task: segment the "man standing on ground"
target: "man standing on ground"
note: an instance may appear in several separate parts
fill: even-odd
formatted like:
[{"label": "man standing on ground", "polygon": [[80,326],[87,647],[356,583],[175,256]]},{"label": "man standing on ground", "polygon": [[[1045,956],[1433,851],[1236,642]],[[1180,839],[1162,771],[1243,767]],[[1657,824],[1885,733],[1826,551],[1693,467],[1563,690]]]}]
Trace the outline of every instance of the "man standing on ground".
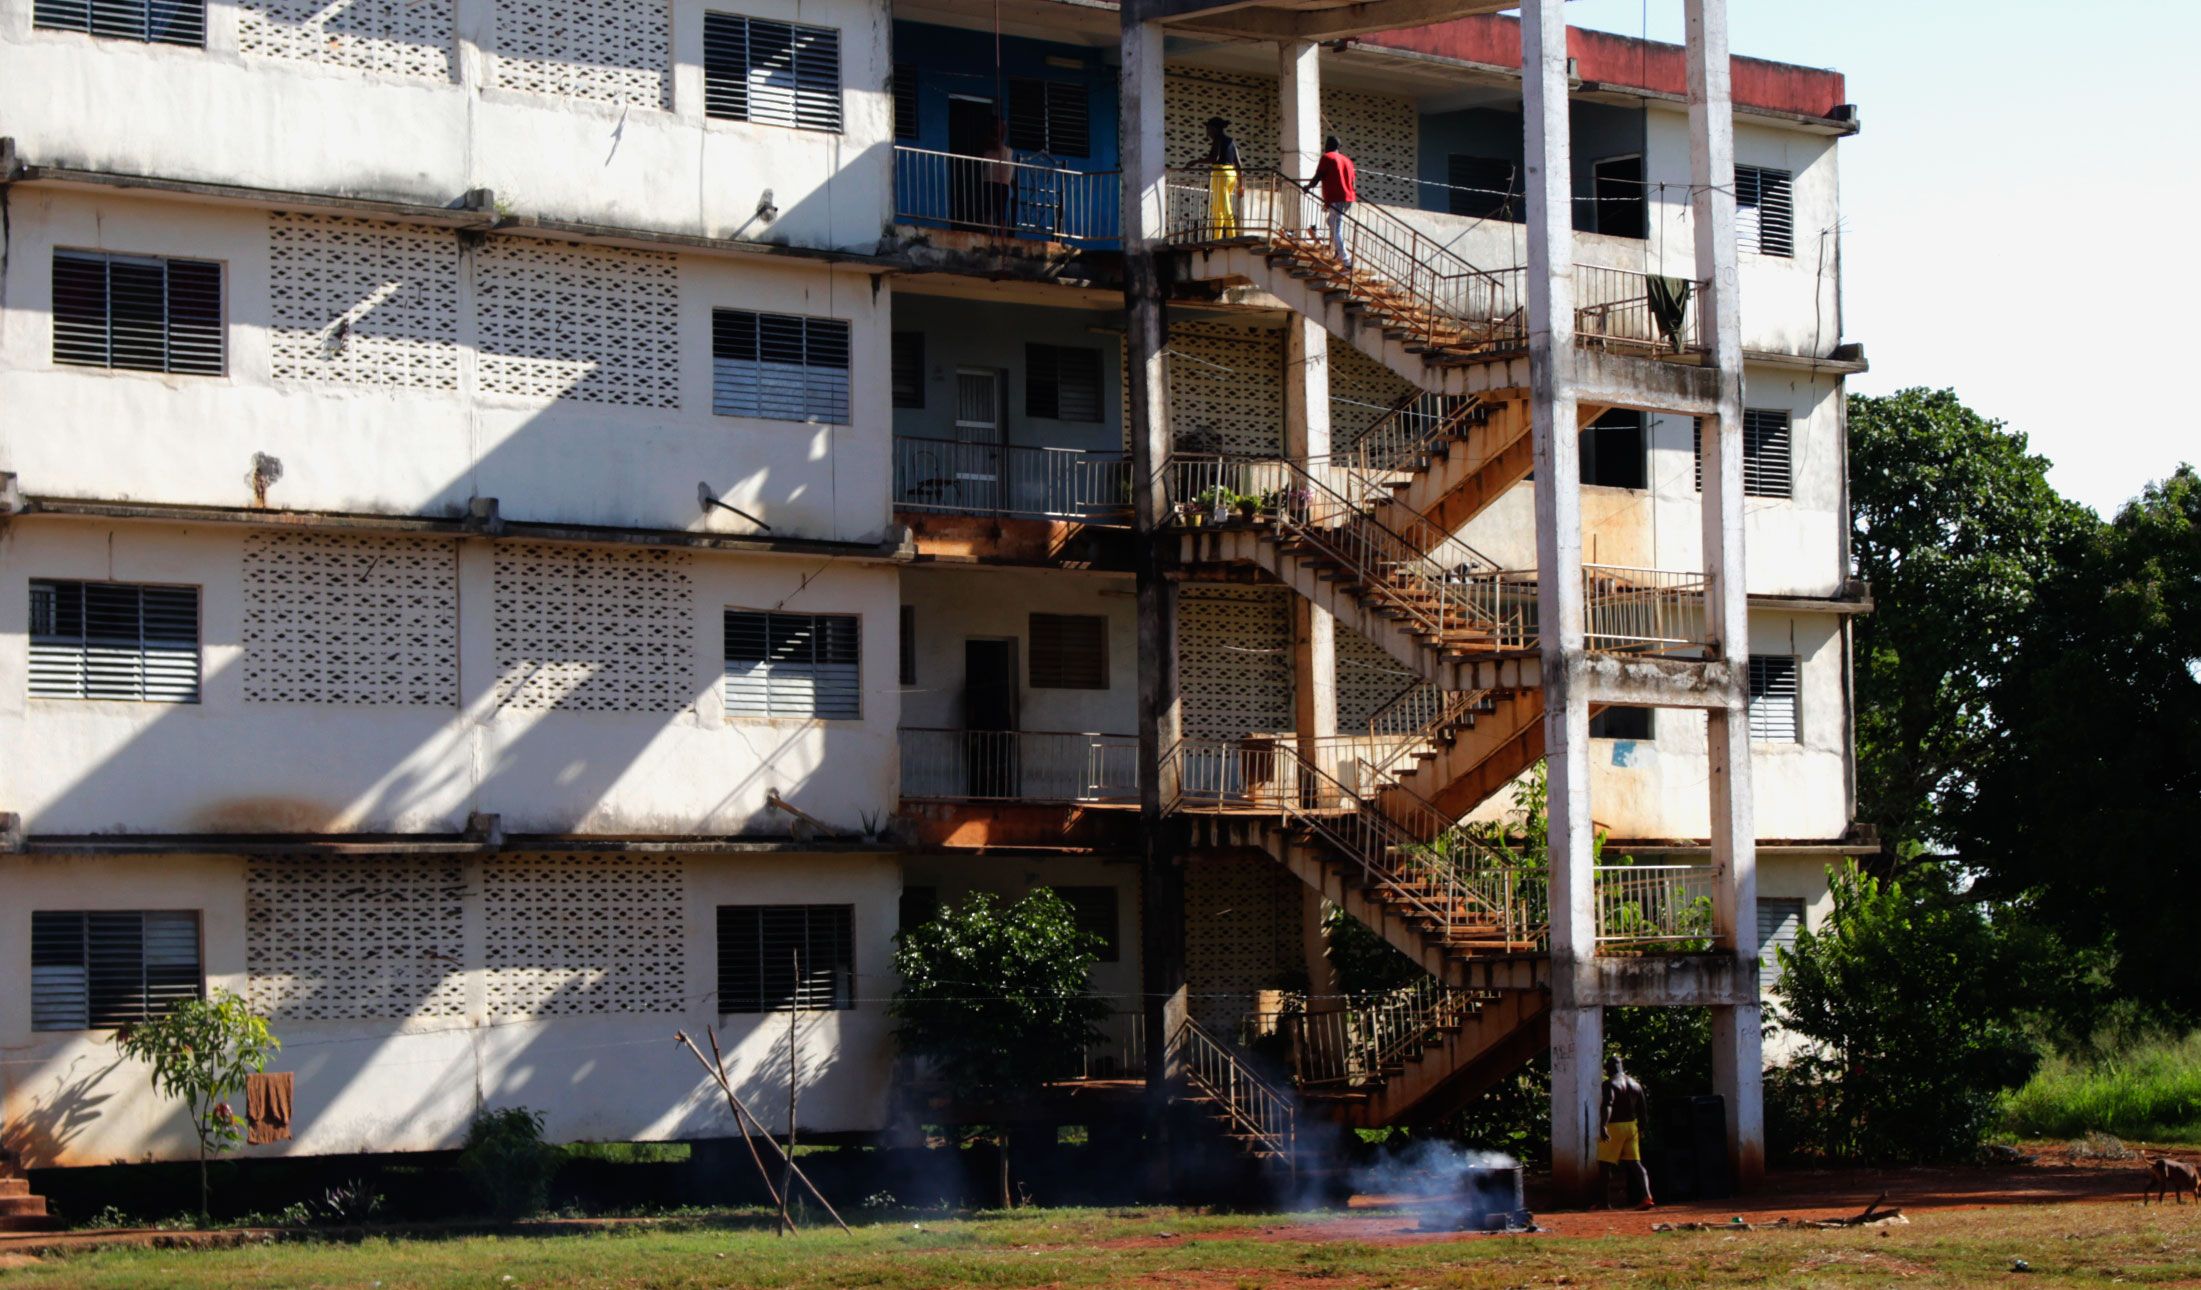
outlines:
[{"label": "man standing on ground", "polygon": [[1647,1112],[1647,1094],[1641,1084],[1625,1073],[1620,1056],[1608,1057],[1602,1092],[1601,1119],[1598,1155],[1603,1190],[1600,1207],[1609,1190],[1613,1172],[1625,1170],[1629,1192],[1640,1194],[1639,1209],[1654,1208],[1649,1178],[1641,1157],[1641,1124]]},{"label": "man standing on ground", "polygon": [[1323,154],[1319,161],[1312,179],[1304,187],[1311,193],[1318,185],[1327,213],[1328,224],[1334,255],[1348,273],[1352,268],[1352,261],[1343,237],[1343,220],[1356,200],[1354,162],[1342,152],[1340,139],[1333,134],[1325,137]]}]

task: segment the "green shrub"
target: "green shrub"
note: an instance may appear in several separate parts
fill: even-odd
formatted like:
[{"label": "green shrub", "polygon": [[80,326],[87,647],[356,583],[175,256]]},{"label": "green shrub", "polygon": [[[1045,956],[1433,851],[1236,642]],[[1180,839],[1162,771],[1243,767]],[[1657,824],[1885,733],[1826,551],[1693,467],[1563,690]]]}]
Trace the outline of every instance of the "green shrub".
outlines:
[{"label": "green shrub", "polygon": [[2167,1142],[2201,1142],[2201,1032],[2178,1039],[2159,1037],[2095,1061],[2054,1058],[2005,1100],[2002,1122],[2009,1131],[2028,1138],[2076,1138],[2095,1132],[2133,1140]]},{"label": "green shrub", "polygon": [[544,1113],[524,1107],[477,1111],[458,1164],[483,1205],[499,1219],[514,1219],[541,1211],[547,1204],[550,1183],[558,1161],[558,1154],[542,1140]]}]

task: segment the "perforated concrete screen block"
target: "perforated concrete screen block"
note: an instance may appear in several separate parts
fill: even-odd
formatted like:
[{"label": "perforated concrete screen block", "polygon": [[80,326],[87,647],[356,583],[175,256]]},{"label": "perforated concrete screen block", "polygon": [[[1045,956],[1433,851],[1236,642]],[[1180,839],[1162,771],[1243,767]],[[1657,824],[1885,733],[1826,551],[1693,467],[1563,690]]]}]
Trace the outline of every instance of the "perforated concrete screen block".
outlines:
[{"label": "perforated concrete screen block", "polygon": [[1179,670],[1186,738],[1234,739],[1249,733],[1290,729],[1293,722],[1288,591],[1281,588],[1221,586],[1184,586],[1179,597]]},{"label": "perforated concrete screen block", "polygon": [[703,681],[694,641],[692,559],[686,552],[504,542],[495,549],[493,629],[500,705],[508,708],[679,714],[690,706]]},{"label": "perforated concrete screen block", "polygon": [[670,108],[668,5],[640,0],[499,0],[495,6],[494,81],[501,88],[615,104],[653,108]]},{"label": "perforated concrete screen block", "polygon": [[489,1019],[682,1012],[684,977],[683,863],[679,857],[602,854],[494,857],[483,865],[482,896],[487,942],[485,955],[487,1010]]},{"label": "perforated concrete screen block", "polygon": [[273,212],[269,214],[269,285],[272,308],[271,367],[278,381],[315,381],[447,392],[458,390],[458,241],[451,231],[360,219]]},{"label": "perforated concrete screen block", "polygon": [[237,11],[239,49],[249,58],[282,59],[394,76],[446,81],[451,79],[452,24],[455,6],[417,0],[351,0],[334,6],[321,0],[243,0]]},{"label": "perforated concrete screen block", "polygon": [[489,240],[477,253],[476,291],[482,392],[546,402],[564,400],[664,409],[680,406],[677,259],[670,254],[510,238]]},{"label": "perforated concrete screen block", "polygon": [[254,534],[245,536],[243,551],[243,682],[245,701],[455,707],[458,701],[456,547],[452,541],[325,534]]},{"label": "perforated concrete screen block", "polygon": [[246,947],[247,993],[255,1009],[276,1021],[454,1019],[466,1016],[462,862],[455,856],[388,856],[272,856],[255,859],[246,870]]}]

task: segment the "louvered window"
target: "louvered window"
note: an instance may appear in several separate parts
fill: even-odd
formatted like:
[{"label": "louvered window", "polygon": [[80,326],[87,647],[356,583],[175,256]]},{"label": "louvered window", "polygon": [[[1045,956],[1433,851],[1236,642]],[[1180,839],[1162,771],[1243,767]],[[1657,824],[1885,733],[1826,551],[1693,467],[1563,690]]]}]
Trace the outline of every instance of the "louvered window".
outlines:
[{"label": "louvered window", "polygon": [[1782,971],[1779,956],[1779,950],[1792,950],[1804,920],[1805,901],[1794,898],[1767,898],[1757,900],[1757,944],[1759,971],[1758,978],[1761,995],[1772,993],[1777,989]]},{"label": "louvered window", "polygon": [[195,588],[92,582],[33,580],[30,584],[30,695],[39,698],[124,700],[195,704],[199,698],[199,591]]},{"label": "louvered window", "polygon": [[918,102],[919,73],[910,64],[896,63],[892,70],[892,84],[895,139],[905,141],[917,140],[920,133]]},{"label": "louvered window", "polygon": [[891,372],[892,406],[897,408],[922,409],[925,405],[925,336],[917,332],[894,332],[891,338]]},{"label": "louvered window", "polygon": [[1015,149],[1048,153],[1056,157],[1086,157],[1090,153],[1088,102],[1088,90],[1083,83],[1013,77],[1009,82],[1008,145]]},{"label": "louvered window", "polygon": [[[1792,422],[1789,412],[1777,409],[1746,409],[1743,414],[1744,490],[1746,495],[1771,498],[1793,497]],[[1695,478],[1697,490],[1703,490],[1703,419],[1698,417],[1695,421]]]},{"label": "louvered window", "polygon": [[99,37],[190,46],[205,45],[206,0],[34,0],[34,26],[42,28],[83,32]]},{"label": "louvered window", "polygon": [[196,912],[97,911],[93,912],[33,911],[31,960],[32,1030],[48,1031],[115,1028],[160,1016],[181,1001],[201,996],[200,920]]},{"label": "louvered window", "polygon": [[813,1010],[853,1008],[852,905],[719,906],[717,908],[718,993],[720,1013],[759,1013],[794,1007]]},{"label": "louvered window", "polygon": [[816,615],[729,610],[724,615],[726,712],[730,717],[860,719],[860,620],[854,615]]},{"label": "louvered window", "polygon": [[707,116],[830,132],[842,129],[838,30],[717,13],[704,14],[705,107]]},{"label": "louvered window", "polygon": [[1101,943],[1096,949],[1097,962],[1117,963],[1120,958],[1120,918],[1116,888],[1108,886],[1059,886],[1052,889],[1070,907],[1077,930],[1097,937]]},{"label": "louvered window", "polygon": [[1589,724],[1589,736],[1594,739],[1655,741],[1655,708],[1633,706],[1608,706],[1592,717]]},{"label": "louvered window", "polygon": [[1747,166],[1736,166],[1737,235],[1739,250],[1780,257],[1792,257],[1794,253],[1793,179],[1792,172]]},{"label": "louvered window", "polygon": [[1749,722],[1751,739],[1758,742],[1796,742],[1799,738],[1798,660],[1793,656],[1768,656],[1752,655],[1749,659]]},{"label": "louvered window", "polygon": [[1514,222],[1525,221],[1525,190],[1518,166],[1510,159],[1464,154],[1449,154],[1447,162],[1447,208],[1452,214],[1481,219],[1497,219]]},{"label": "louvered window", "polygon": [[713,316],[714,377],[713,412],[722,415],[846,424],[849,420],[850,330],[847,321],[717,309]]},{"label": "louvered window", "polygon": [[1030,684],[1034,688],[1103,690],[1108,689],[1107,622],[1105,616],[1034,613],[1029,616]]},{"label": "louvered window", "polygon": [[1027,343],[1026,389],[1027,415],[1076,422],[1098,423],[1103,419],[1102,398],[1101,354],[1098,349]]},{"label": "louvered window", "polygon": [[174,373],[220,375],[224,370],[221,266],[212,262],[55,251],[52,263],[53,362],[59,364]]}]

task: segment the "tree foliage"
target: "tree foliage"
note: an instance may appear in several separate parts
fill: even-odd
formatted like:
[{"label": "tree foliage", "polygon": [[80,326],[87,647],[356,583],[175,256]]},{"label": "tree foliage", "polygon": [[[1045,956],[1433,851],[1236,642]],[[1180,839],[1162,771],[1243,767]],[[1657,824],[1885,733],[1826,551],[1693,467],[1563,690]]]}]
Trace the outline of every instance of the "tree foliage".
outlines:
[{"label": "tree foliage", "polygon": [[2047,459],[2029,452],[2026,437],[1965,407],[1952,391],[1914,388],[1886,397],[1855,396],[1848,401],[1854,571],[1871,585],[1875,611],[1855,621],[1858,817],[1877,826],[1889,851],[1947,844],[1951,813],[1966,809],[1976,796],[1980,774],[2002,744],[1990,692],[2002,682],[2032,625],[2038,591],[2096,528],[2093,513],[2060,497],[2046,479]]},{"label": "tree foliage", "polygon": [[2190,1018],[2201,1014],[2201,980],[2186,954],[2201,916],[2201,866],[2191,842],[2201,831],[2201,478],[2188,466],[2144,493],[2084,543],[2041,595],[2030,629],[1993,694],[2000,746],[1982,768],[1978,795],[1952,829],[1965,856],[1986,873],[1985,889],[2007,898],[2030,897],[2030,906],[2074,943],[2112,947],[2116,992]]},{"label": "tree foliage", "polygon": [[1882,879],[1851,866],[1833,876],[1833,918],[1822,931],[1801,930],[1792,949],[1780,951],[1783,974],[1775,1015],[1782,1026],[1816,1043],[1785,1072],[1789,1093],[1816,1105],[1805,1147],[1836,1158],[1884,1163],[1962,1159],[1974,1154],[1995,1113],[1998,1095],[2025,1082],[2039,1061],[2022,1023],[2028,1012],[2053,1004],[2064,981],[2056,966],[2067,959],[2027,923],[1990,917],[1945,864],[1915,865],[1905,879]]},{"label": "tree foliage", "polygon": [[1017,1098],[1046,1082],[1072,1074],[1109,1006],[1089,991],[1087,975],[1103,942],[1078,928],[1069,905],[1049,888],[1036,888],[1015,904],[1003,907],[991,893],[975,892],[931,921],[898,934],[894,965],[901,981],[890,1007],[902,1051],[926,1059],[951,1086],[973,1095]]},{"label": "tree foliage", "polygon": [[116,1044],[126,1056],[147,1064],[154,1089],[164,1096],[183,1101],[197,1139],[200,1181],[200,1217],[207,1217],[209,1198],[207,1160],[243,1142],[246,1119],[230,1104],[245,1088],[248,1076],[264,1071],[268,1060],[280,1047],[265,1018],[253,1012],[244,998],[218,988],[203,999],[185,999],[161,1015],[118,1031]]}]

